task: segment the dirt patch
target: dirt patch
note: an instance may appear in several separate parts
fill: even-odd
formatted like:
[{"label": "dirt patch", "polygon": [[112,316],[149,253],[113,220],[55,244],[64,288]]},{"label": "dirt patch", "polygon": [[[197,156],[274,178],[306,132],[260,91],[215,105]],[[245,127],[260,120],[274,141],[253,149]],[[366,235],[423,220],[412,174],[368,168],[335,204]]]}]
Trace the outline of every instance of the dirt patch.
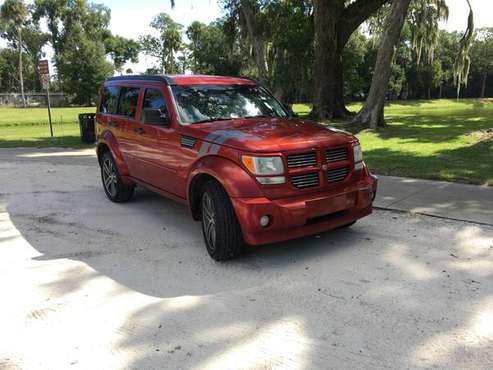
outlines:
[{"label": "dirt patch", "polygon": [[475,139],[480,142],[493,141],[493,128],[489,128],[487,129],[475,131],[470,133],[469,136],[471,136]]}]

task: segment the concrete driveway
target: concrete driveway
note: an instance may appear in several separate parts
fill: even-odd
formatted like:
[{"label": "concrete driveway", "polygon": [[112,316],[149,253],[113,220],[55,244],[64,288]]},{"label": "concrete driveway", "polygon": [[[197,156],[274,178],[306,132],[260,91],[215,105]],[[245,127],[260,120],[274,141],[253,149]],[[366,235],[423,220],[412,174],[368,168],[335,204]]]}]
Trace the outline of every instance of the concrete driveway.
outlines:
[{"label": "concrete driveway", "polygon": [[218,264],[209,258],[203,245],[200,224],[193,221],[184,207],[141,189],[131,203],[118,205],[106,200],[101,188],[97,164],[92,151],[39,150],[0,150],[0,368],[55,369],[165,368],[170,369],[259,369],[396,368],[493,368],[493,227],[416,215],[379,210],[347,230],[341,230],[290,242],[257,248],[237,260]]}]

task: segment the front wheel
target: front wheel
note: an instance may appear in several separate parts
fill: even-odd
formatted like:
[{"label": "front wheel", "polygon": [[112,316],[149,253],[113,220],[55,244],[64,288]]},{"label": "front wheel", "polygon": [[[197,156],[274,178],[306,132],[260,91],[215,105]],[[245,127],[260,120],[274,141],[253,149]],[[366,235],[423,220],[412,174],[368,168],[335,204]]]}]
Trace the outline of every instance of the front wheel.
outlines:
[{"label": "front wheel", "polygon": [[115,162],[111,153],[108,151],[103,154],[101,161],[101,174],[103,185],[104,190],[106,195],[111,201],[119,203],[127,201],[131,199],[134,193],[134,186],[126,185],[122,180],[119,173]]},{"label": "front wheel", "polygon": [[201,208],[202,214],[202,229],[208,253],[213,259],[218,261],[233,258],[240,254],[243,246],[243,240],[240,226],[230,200],[227,194],[220,184],[214,181],[206,183],[202,196]]}]

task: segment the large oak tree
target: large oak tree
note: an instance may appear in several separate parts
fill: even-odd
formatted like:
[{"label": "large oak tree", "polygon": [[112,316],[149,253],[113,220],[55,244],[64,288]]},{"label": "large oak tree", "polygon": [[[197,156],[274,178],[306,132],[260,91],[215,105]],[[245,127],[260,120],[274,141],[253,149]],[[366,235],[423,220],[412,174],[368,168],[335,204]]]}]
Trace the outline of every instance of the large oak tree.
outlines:
[{"label": "large oak tree", "polygon": [[344,105],[343,84],[342,52],[352,33],[384,4],[390,0],[356,0],[352,1],[340,0],[313,0],[314,10],[315,50],[314,75],[313,107],[312,116],[318,119],[328,119],[344,117],[350,113]]}]

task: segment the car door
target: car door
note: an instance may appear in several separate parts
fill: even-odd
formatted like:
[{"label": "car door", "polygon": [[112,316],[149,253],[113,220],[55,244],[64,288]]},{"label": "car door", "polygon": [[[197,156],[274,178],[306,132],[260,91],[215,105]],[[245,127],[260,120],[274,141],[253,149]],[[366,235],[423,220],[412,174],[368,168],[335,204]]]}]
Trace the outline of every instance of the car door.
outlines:
[{"label": "car door", "polygon": [[139,150],[140,143],[134,139],[139,137],[134,132],[135,127],[141,126],[140,125],[137,109],[139,105],[140,93],[141,88],[138,86],[128,86],[119,86],[120,91],[116,113],[111,118],[114,128],[119,131],[118,140],[120,150],[129,169],[130,175],[134,176],[132,169],[132,165],[135,161],[134,156]]},{"label": "car door", "polygon": [[96,116],[96,120],[98,124],[102,125],[104,130],[110,130],[116,138],[118,142],[123,132],[117,115],[118,103],[120,92],[120,87],[116,85],[105,85],[102,89],[100,105]]},{"label": "car door", "polygon": [[158,85],[145,86],[143,93],[141,111],[140,126],[134,129],[135,135],[135,140],[140,143],[138,152],[133,153],[134,159],[132,171],[137,179],[141,180],[155,187],[176,195],[180,193],[177,187],[177,167],[179,163],[179,157],[176,149],[179,148],[179,137],[175,129],[175,125],[169,112],[166,96],[162,86]]}]

